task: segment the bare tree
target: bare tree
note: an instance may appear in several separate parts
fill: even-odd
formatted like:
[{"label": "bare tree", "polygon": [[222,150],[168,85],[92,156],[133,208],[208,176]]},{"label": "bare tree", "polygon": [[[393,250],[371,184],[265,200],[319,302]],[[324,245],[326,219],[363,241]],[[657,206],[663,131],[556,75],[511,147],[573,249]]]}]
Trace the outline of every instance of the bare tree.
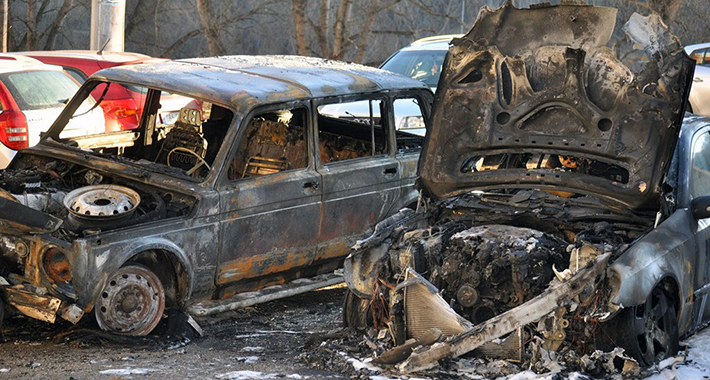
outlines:
[{"label": "bare tree", "polygon": [[293,15],[296,46],[296,54],[306,56],[309,52],[307,44],[305,13],[305,9],[307,4],[307,0],[292,0]]},{"label": "bare tree", "polygon": [[214,18],[209,0],[197,0],[196,2],[198,11],[202,26],[202,32],[207,40],[210,55],[224,55],[226,51],[221,41],[221,37]]}]

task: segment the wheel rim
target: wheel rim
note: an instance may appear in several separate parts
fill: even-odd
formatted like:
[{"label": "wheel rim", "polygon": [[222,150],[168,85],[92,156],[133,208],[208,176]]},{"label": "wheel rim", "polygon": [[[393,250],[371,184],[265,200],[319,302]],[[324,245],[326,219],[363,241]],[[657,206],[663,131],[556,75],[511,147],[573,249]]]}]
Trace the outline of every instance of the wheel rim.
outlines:
[{"label": "wheel rim", "polygon": [[669,349],[671,343],[671,324],[674,322],[669,320],[669,305],[667,299],[660,289],[654,290],[645,304],[637,307],[634,320],[634,331],[639,332],[636,336],[641,354],[645,362],[650,365],[656,361],[664,358]]},{"label": "wheel rim", "polygon": [[161,282],[153,272],[140,265],[129,265],[120,268],[112,278],[108,281],[95,306],[95,313],[97,321],[102,330],[120,334],[138,336],[147,335],[157,326],[163,313],[165,305],[164,291]]}]

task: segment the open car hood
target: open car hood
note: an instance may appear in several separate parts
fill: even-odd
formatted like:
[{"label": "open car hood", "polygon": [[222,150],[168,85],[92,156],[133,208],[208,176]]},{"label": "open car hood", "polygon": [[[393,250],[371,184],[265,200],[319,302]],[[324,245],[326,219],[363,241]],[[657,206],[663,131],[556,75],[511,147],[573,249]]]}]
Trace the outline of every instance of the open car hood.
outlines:
[{"label": "open car hood", "polygon": [[684,52],[680,43],[656,14],[645,17],[635,13],[624,27],[627,36],[644,48],[643,61],[635,63],[641,69],[633,71],[618,59],[607,45],[615,27],[616,9],[581,5],[537,6],[530,9],[517,9],[508,2],[495,11],[483,7],[470,33],[453,41],[446,58],[433,109],[431,128],[420,159],[420,179],[422,188],[435,198],[445,198],[473,190],[519,187],[533,187],[593,195],[613,200],[635,209],[655,205],[665,170],[676,142],[695,64]]}]

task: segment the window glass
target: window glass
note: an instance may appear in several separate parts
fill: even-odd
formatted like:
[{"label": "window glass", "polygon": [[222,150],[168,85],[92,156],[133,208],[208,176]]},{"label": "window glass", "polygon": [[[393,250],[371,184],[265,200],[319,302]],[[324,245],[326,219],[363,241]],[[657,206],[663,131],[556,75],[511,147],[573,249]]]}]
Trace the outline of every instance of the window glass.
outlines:
[{"label": "window glass", "polygon": [[710,65],[710,49],[708,49],[702,48],[704,49],[699,49],[692,52],[691,54],[691,58],[695,60],[698,65],[706,65],[704,66]]},{"label": "window glass", "polygon": [[692,57],[691,58],[695,60],[697,64],[702,64],[703,62],[706,50],[707,49],[700,49],[693,51],[690,56]]},{"label": "window glass", "polygon": [[59,133],[59,139],[64,143],[104,155],[120,156],[164,173],[188,176],[197,179],[203,179],[208,174],[227,133],[233,118],[232,111],[217,105],[198,99],[170,93],[147,87],[134,86],[145,102],[121,102],[111,99],[106,95],[114,88],[124,89],[120,83],[99,83],[92,92],[99,95],[95,102],[89,97],[74,111],[72,117]]},{"label": "window glass", "polygon": [[334,104],[322,105],[318,107],[318,133],[320,157],[321,163],[326,164],[351,159],[383,154],[387,152],[387,139],[381,116],[384,112],[383,107],[384,101],[380,99],[370,99]]},{"label": "window glass", "polygon": [[706,133],[702,133],[693,144],[692,155],[692,162],[690,188],[691,197],[693,198],[705,195],[710,195],[710,134]]},{"label": "window glass", "polygon": [[419,99],[415,98],[398,98],[393,101],[394,115],[396,133],[397,149],[401,152],[421,149],[423,142],[423,137],[426,132],[426,127]]},{"label": "window glass", "polygon": [[77,69],[69,67],[64,67],[65,72],[75,79],[79,84],[83,84],[86,80],[87,76],[82,72]]},{"label": "window glass", "polygon": [[446,50],[433,50],[429,51],[401,51],[396,54],[381,67],[383,69],[413,78],[424,82],[427,86],[432,87],[437,86],[446,53]]},{"label": "window glass", "polygon": [[303,108],[270,112],[255,116],[247,126],[229,170],[229,180],[236,180],[255,176],[266,175],[288,170],[307,168],[308,164],[308,155],[306,135],[307,110]]},{"label": "window glass", "polygon": [[16,72],[4,74],[0,77],[17,103],[21,110],[32,110],[57,107],[64,107],[65,103],[78,91],[79,85],[72,78],[62,71],[27,71],[23,72]]}]

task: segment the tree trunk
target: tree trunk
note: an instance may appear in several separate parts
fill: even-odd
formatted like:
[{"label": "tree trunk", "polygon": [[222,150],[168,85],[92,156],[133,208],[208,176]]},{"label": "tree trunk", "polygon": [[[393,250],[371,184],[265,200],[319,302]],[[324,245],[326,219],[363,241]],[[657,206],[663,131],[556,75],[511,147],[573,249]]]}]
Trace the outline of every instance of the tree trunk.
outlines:
[{"label": "tree trunk", "polygon": [[34,4],[34,0],[27,0],[27,22],[26,45],[26,50],[30,51],[33,50],[33,43],[35,27]]},{"label": "tree trunk", "polygon": [[73,0],[64,0],[64,1],[57,14],[56,18],[50,27],[47,33],[47,39],[43,50],[53,50],[59,30],[62,26],[64,21],[68,14],[73,8]]},{"label": "tree trunk", "polygon": [[303,56],[308,55],[308,45],[307,43],[305,13],[307,4],[307,0],[292,0],[296,45],[296,53]]},{"label": "tree trunk", "polygon": [[328,35],[329,27],[329,17],[331,4],[331,0],[319,0],[319,10],[318,24],[314,26],[314,31],[319,49],[319,56],[326,58],[332,58],[332,51],[330,47]]},{"label": "tree trunk", "polygon": [[346,30],[345,22],[349,17],[352,1],[353,0],[341,0],[336,14],[336,18],[333,30],[333,47],[332,58],[336,60],[341,59],[345,42]]},{"label": "tree trunk", "polygon": [[213,56],[224,55],[226,52],[221,41],[219,33],[215,26],[215,20],[212,14],[210,0],[197,0],[197,7],[202,27],[202,31],[208,43],[209,54]]}]

